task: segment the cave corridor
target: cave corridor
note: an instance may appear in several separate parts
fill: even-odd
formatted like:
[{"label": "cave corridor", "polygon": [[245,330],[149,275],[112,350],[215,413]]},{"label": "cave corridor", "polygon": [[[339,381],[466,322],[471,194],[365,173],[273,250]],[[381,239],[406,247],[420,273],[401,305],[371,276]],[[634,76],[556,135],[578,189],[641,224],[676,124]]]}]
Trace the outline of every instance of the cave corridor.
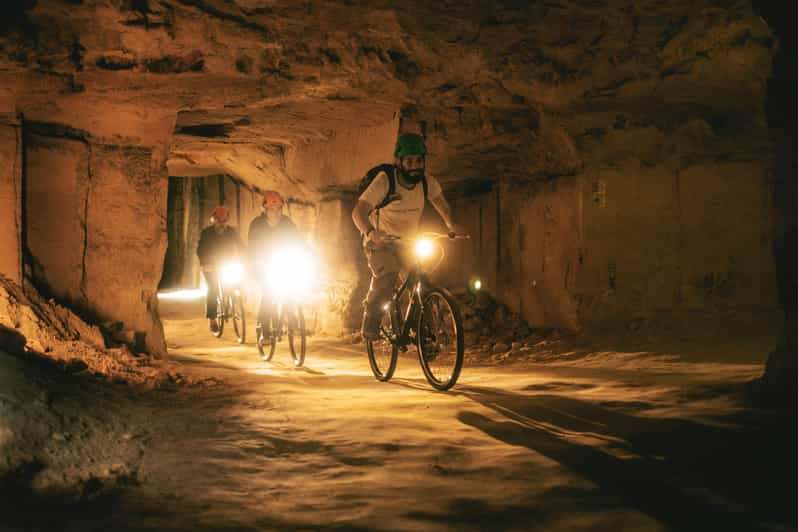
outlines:
[{"label": "cave corridor", "polygon": [[[789,488],[796,478],[798,346],[798,50],[787,3],[763,0],[590,1],[176,0],[17,0],[0,9],[0,530],[798,530],[798,517]],[[423,250],[401,245],[421,235],[460,236],[429,241],[432,258],[417,259],[424,276],[398,300],[400,308],[418,297],[419,309],[394,315],[379,301],[380,335],[362,333],[363,307],[383,278],[385,250]],[[268,260],[255,252],[258,231],[290,219],[292,241],[276,239]],[[382,163],[389,205],[369,215],[375,185],[363,192],[362,177]],[[223,233],[240,245],[211,268],[197,249]],[[425,178],[414,186],[407,157],[398,138],[421,139]],[[257,326],[263,292],[302,304],[283,304],[268,327]],[[396,243],[375,241],[397,221],[412,220],[413,230]],[[207,311],[220,277],[224,319]]]}]

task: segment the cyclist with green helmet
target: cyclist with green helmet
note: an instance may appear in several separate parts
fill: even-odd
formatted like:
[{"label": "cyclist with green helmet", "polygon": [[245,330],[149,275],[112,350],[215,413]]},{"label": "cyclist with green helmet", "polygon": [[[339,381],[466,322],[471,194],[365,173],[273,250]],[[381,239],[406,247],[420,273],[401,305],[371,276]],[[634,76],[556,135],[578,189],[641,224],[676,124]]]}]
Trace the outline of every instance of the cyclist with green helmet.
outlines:
[{"label": "cyclist with green helmet", "polygon": [[382,312],[381,306],[391,297],[399,272],[408,260],[397,246],[384,240],[387,235],[408,239],[415,236],[427,198],[439,214],[450,232],[454,231],[450,206],[444,197],[439,182],[432,176],[425,173],[425,158],[427,151],[423,138],[419,134],[405,133],[398,136],[395,151],[394,165],[385,165],[361,194],[352,213],[354,223],[363,236],[364,249],[372,275],[370,286],[364,305],[363,336],[367,339],[377,339]]}]

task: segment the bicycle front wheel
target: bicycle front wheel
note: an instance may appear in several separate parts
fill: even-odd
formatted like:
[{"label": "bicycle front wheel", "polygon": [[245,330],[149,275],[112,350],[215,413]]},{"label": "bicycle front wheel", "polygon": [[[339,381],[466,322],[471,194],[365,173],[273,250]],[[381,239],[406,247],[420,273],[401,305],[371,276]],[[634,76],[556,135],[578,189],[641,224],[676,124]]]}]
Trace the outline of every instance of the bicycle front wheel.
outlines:
[{"label": "bicycle front wheel", "polygon": [[218,338],[222,336],[226,319],[227,311],[227,302],[220,296],[217,300],[217,318],[216,316],[217,330],[212,333],[214,337]]},{"label": "bicycle front wheel", "polygon": [[457,305],[453,297],[446,289],[434,288],[424,296],[418,323],[417,345],[421,367],[429,383],[438,390],[447,390],[454,386],[461,372],[464,355],[464,340],[462,322]]},{"label": "bicycle front wheel", "polygon": [[239,294],[234,294],[230,296],[230,315],[232,319],[233,327],[238,343],[242,345],[245,341],[246,333],[246,320],[245,316],[242,296]]},{"label": "bicycle front wheel", "polygon": [[379,381],[384,382],[390,380],[395,372],[398,356],[398,347],[388,339],[387,332],[392,330],[389,314],[384,313],[380,327],[380,337],[375,340],[366,340],[366,347],[370,366],[375,377]]},{"label": "bicycle front wheel", "polygon": [[304,363],[306,347],[306,334],[305,323],[302,309],[298,304],[289,309],[290,314],[287,321],[288,325],[288,342],[294,365],[299,368]]}]

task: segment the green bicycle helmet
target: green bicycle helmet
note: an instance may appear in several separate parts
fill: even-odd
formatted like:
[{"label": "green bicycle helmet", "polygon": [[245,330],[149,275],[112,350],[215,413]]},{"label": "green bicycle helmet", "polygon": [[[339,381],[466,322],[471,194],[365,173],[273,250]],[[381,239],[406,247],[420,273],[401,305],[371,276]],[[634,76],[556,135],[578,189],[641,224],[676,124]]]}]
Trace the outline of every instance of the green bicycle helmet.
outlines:
[{"label": "green bicycle helmet", "polygon": [[423,138],[419,135],[414,133],[404,133],[398,136],[395,151],[395,157],[399,159],[409,155],[418,155],[425,156],[427,151]]}]

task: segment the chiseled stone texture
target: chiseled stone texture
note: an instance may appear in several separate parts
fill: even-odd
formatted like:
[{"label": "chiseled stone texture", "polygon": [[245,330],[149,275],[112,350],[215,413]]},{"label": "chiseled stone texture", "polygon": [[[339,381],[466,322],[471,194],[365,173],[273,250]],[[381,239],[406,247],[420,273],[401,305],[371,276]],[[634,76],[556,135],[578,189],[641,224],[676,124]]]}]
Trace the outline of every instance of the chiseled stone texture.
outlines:
[{"label": "chiseled stone texture", "polygon": [[[32,146],[28,165],[71,191],[64,201],[91,198],[87,209],[54,206],[68,240],[63,258],[80,271],[56,272],[48,264],[56,248],[38,249],[43,275],[64,298],[90,294],[89,307],[122,315],[157,339],[157,326],[146,325],[165,247],[154,232],[162,231],[167,184],[154,181],[163,164],[176,176],[229,175],[254,188],[279,188],[288,198],[317,203],[330,192],[351,191],[369,165],[389,159],[396,129],[424,132],[429,146],[428,167],[450,190],[459,220],[480,236],[453,253],[461,259],[447,270],[451,284],[467,275],[462,263],[487,276],[487,288],[533,324],[577,328],[587,323],[622,322],[674,311],[746,309],[746,313],[777,310],[770,242],[769,172],[771,157],[764,110],[765,88],[778,42],[747,1],[577,1],[539,2],[448,0],[389,2],[254,0],[149,1],[141,2],[42,0],[12,5],[0,29],[0,109],[23,113],[26,121],[63,125],[58,155]],[[106,309],[93,275],[126,296],[125,303]],[[91,180],[82,178],[81,157],[92,161]],[[91,201],[92,196],[109,199],[108,215]],[[129,194],[129,206],[112,203],[117,193]],[[73,255],[81,237],[87,243],[85,257]],[[145,159],[139,150],[152,151],[151,165],[135,162]],[[137,252],[113,253],[126,246],[144,246]]]},{"label": "chiseled stone texture", "polygon": [[21,242],[22,207],[22,138],[21,123],[15,115],[0,114],[0,224],[3,234],[0,238],[0,274],[14,282],[20,285],[22,277]]}]

